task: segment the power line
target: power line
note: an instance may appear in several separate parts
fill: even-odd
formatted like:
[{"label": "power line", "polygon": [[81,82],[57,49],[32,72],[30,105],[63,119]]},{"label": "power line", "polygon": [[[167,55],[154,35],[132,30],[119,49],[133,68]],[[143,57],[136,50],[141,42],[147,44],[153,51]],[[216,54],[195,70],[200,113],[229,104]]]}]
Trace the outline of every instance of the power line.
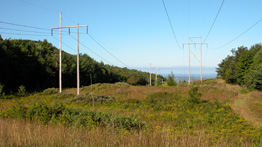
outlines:
[{"label": "power line", "polygon": [[[0,21],[0,23],[5,24],[16,26],[24,27],[34,29],[45,30],[50,31],[50,29],[46,28],[44,28],[32,26],[20,24],[8,22]],[[76,32],[69,32],[72,33],[78,33]],[[64,32],[68,32],[66,31],[61,31]],[[57,31],[56,29],[55,31]]]},{"label": "power line", "polygon": [[163,5],[165,9],[165,10],[169,23],[172,30],[173,35],[176,41],[178,47],[181,49],[180,45],[179,44],[176,36],[171,22],[167,9],[165,4],[164,0],[162,0]]},{"label": "power line", "polygon": [[204,44],[206,42],[207,38],[208,38],[210,33],[213,28],[214,25],[221,10],[223,6],[225,0],[223,0],[218,11],[216,16],[212,24],[206,37],[204,41]]},{"label": "power line", "polygon": [[[63,44],[70,48],[72,50],[76,52],[77,51],[65,43],[61,43]],[[53,36],[52,35],[53,38],[59,41],[59,39]]]},{"label": "power line", "polygon": [[35,36],[49,36],[51,35],[47,35],[33,34],[28,34],[14,33],[4,32],[0,32],[0,34],[7,34],[18,35],[22,35]]},{"label": "power line", "polygon": [[24,25],[13,23],[8,22],[0,21],[0,23],[7,24],[11,25],[24,27],[36,29],[45,30],[49,30],[50,32],[50,29],[37,27],[32,26]]},{"label": "power line", "polygon": [[[99,55],[95,52],[89,48],[81,42],[79,40],[79,43],[85,47],[87,49],[102,59],[107,62],[113,65],[114,64],[110,62],[101,56]],[[70,36],[77,41],[77,39],[71,35]]]},{"label": "power line", "polygon": [[0,29],[9,30],[18,31],[25,32],[38,33],[45,34],[49,34],[51,33],[43,32],[34,31],[26,30],[14,29],[10,28],[0,27]]},{"label": "power line", "polygon": [[239,38],[243,35],[254,27],[259,23],[262,21],[262,18],[260,19],[250,27],[239,35],[232,40],[225,44],[217,48],[213,49],[214,50],[222,48],[226,46]]},{"label": "power line", "polygon": [[95,39],[90,35],[88,34],[89,37],[93,40],[103,49],[109,54],[122,64],[127,67],[129,67],[124,63],[111,53],[103,46]]},{"label": "power line", "polygon": [[[42,6],[31,2],[24,0],[20,0],[26,3],[30,4],[37,7],[48,10],[49,11],[51,11],[55,13],[58,13],[60,11],[56,11],[56,10],[45,7]],[[74,23],[75,23],[71,18],[64,14],[62,15],[64,16],[69,20]]]}]

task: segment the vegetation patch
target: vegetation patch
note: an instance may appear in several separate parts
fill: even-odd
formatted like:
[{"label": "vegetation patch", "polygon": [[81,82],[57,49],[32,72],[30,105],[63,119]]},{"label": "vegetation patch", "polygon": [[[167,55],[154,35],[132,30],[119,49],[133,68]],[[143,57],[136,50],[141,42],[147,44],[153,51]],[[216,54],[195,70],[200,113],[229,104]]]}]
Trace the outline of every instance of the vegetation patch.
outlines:
[{"label": "vegetation patch", "polygon": [[45,95],[57,94],[59,91],[59,89],[57,88],[47,88],[49,89],[46,89],[41,93]]},{"label": "vegetation patch", "polygon": [[112,96],[100,95],[86,94],[88,95],[79,95],[74,98],[75,99],[71,99],[67,102],[70,103],[75,103],[88,104],[92,104],[94,102],[96,104],[102,104],[106,103],[115,102],[115,97]]},{"label": "vegetation patch", "polygon": [[34,120],[39,121],[45,124],[52,123],[59,123],[65,126],[92,127],[90,128],[99,127],[105,127],[110,126],[116,128],[122,128],[128,130],[133,130],[133,129],[137,130],[141,129],[145,127],[145,123],[138,118],[134,116],[133,117],[127,116],[122,116],[114,113],[85,110],[70,108],[66,108],[63,104],[59,103],[55,103],[55,104],[50,106],[43,102],[38,102],[33,105],[26,107],[20,104],[15,105],[9,109],[0,111],[0,116],[4,118],[16,118],[30,120]]}]

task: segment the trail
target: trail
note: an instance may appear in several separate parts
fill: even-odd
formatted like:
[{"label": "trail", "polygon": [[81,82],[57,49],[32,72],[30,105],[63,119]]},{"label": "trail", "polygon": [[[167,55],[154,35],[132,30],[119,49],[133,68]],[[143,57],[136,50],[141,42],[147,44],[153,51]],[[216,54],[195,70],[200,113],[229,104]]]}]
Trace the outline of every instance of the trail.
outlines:
[{"label": "trail", "polygon": [[251,97],[251,93],[247,93],[249,94],[239,94],[236,98],[231,106],[234,111],[239,114],[240,114],[240,116],[253,123],[258,123],[262,124],[262,119],[256,116],[250,109],[248,105],[248,102]]},{"label": "trail", "polygon": [[218,79],[216,79],[217,84],[221,86],[221,85],[225,86],[227,90],[236,92],[239,94],[235,97],[231,99],[233,100],[231,104],[232,109],[242,117],[246,119],[248,121],[254,123],[258,123],[262,125],[262,118],[256,116],[250,109],[249,104],[248,106],[248,101],[251,100],[253,91],[246,94],[242,94],[238,91],[242,88],[238,85],[236,85],[226,84],[224,80]]}]

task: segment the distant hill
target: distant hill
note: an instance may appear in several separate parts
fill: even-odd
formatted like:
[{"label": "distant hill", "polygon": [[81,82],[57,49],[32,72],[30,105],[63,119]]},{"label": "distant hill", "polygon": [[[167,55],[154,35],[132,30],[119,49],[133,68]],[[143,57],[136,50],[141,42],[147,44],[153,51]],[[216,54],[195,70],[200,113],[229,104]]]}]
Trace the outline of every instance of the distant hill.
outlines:
[{"label": "distant hill", "polygon": [[[7,93],[12,92],[16,92],[20,85],[24,85],[27,90],[32,91],[36,91],[45,89],[51,87],[58,87],[59,59],[59,50],[46,40],[42,41],[20,40],[4,39],[0,38],[0,84],[4,85],[4,89]],[[92,76],[92,83],[104,83],[127,82],[134,85],[144,85],[148,84],[148,73],[135,70],[130,70],[126,68],[121,68],[113,66],[107,65],[102,62],[99,63],[86,54],[80,54],[80,85],[85,86],[90,84],[90,76]],[[72,55],[64,52],[62,54],[62,82],[63,88],[68,87],[76,87],[76,55]]]}]

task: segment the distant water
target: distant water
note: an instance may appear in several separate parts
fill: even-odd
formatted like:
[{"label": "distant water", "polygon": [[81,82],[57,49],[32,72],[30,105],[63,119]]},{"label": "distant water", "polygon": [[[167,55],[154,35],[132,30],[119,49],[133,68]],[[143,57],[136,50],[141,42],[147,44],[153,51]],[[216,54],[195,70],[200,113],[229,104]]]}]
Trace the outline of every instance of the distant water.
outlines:
[{"label": "distant water", "polygon": [[[176,79],[176,81],[184,81],[182,80],[188,81],[189,79],[188,73],[187,75],[185,74],[174,74],[174,75]],[[216,73],[211,73],[209,74],[202,74],[202,78],[203,80],[206,79],[214,79],[218,76],[217,75]],[[191,78],[192,81],[200,80],[200,74],[191,74],[190,78]],[[168,77],[169,74],[161,74],[162,76],[167,77]]]},{"label": "distant water", "polygon": [[[188,67],[159,67],[159,69],[157,71],[157,74],[159,74],[165,77],[167,77],[172,71],[177,81],[183,80],[188,81],[189,78],[188,73]],[[202,79],[215,79],[217,75],[216,71],[216,67],[203,67],[202,71],[203,71]],[[191,80],[193,81],[200,80],[200,67],[191,67]],[[146,72],[149,72],[149,68],[147,67],[141,67],[139,68],[134,68],[134,69]],[[155,73],[156,71],[153,70],[150,72]]]}]

